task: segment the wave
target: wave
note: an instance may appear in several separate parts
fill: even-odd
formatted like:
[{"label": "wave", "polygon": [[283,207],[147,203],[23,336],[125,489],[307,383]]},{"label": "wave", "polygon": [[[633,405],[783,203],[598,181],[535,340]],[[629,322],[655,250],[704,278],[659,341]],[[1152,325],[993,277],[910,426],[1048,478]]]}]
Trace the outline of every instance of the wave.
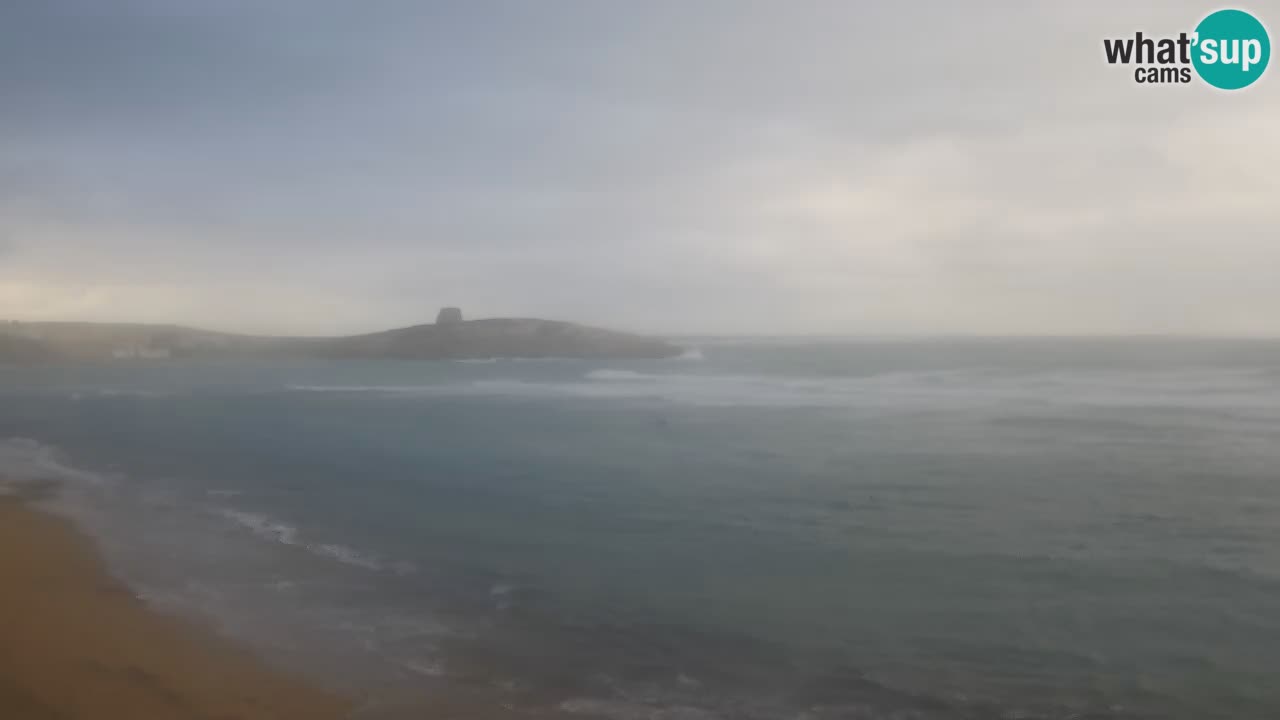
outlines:
[{"label": "wave", "polygon": [[[96,390],[93,394],[103,398],[115,398],[119,397],[132,398],[154,398],[171,397],[177,393],[167,391],[121,388],[102,388]],[[75,393],[75,395],[82,397],[82,393]]]},{"label": "wave", "polygon": [[491,586],[489,591],[489,595],[495,609],[501,611],[506,611],[511,609],[514,605],[513,593],[515,589],[513,585],[506,583],[498,583]]},{"label": "wave", "polygon": [[433,392],[438,386],[430,385],[294,385],[286,385],[287,392],[338,393],[348,393],[353,394],[366,393],[389,394],[424,394]]},{"label": "wave", "polygon": [[299,545],[297,527],[274,520],[264,514],[228,509],[220,509],[217,514],[251,531],[260,537],[293,546]]},{"label": "wave", "polygon": [[214,513],[266,540],[306,550],[315,556],[335,561],[341,564],[374,572],[389,571],[399,575],[408,575],[416,571],[416,566],[407,562],[387,562],[375,555],[362,552],[345,545],[327,542],[308,542],[303,540],[297,527],[261,513],[219,507]]},{"label": "wave", "polygon": [[402,667],[418,675],[435,678],[445,676],[445,670],[443,664],[439,661],[408,660],[401,663]]},{"label": "wave", "polygon": [[585,375],[585,379],[592,380],[615,381],[650,381],[657,380],[659,376],[626,370],[622,370],[601,369],[589,372]]},{"label": "wave", "polygon": [[416,385],[293,385],[290,392],[363,393],[408,397],[494,396],[499,397],[622,400],[713,407],[756,407],[858,409],[980,408],[1013,402],[1031,406],[1055,405],[1113,407],[1150,406],[1206,409],[1214,407],[1249,408],[1269,411],[1280,398],[1280,391],[1255,378],[1227,383],[1212,373],[1209,377],[1098,372],[1050,373],[996,373],[982,369],[883,372],[863,375],[795,375],[674,372],[646,372],[616,368],[597,368],[575,378],[495,377]]},{"label": "wave", "polygon": [[327,543],[308,546],[315,554],[333,559],[341,563],[374,571],[379,571],[383,569],[382,563],[375,559],[346,546],[338,544]]},{"label": "wave", "polygon": [[75,483],[94,486],[103,484],[108,480],[105,476],[76,468],[69,463],[58,449],[29,438],[14,437],[0,441],[0,495],[16,494],[31,486],[50,483],[57,485],[65,483]]},{"label": "wave", "polygon": [[701,349],[697,347],[688,347],[679,355],[670,359],[673,361],[703,361],[705,358]]},{"label": "wave", "polygon": [[639,701],[632,701],[583,697],[570,699],[560,703],[559,709],[568,714],[604,718],[611,720],[718,720],[721,716],[708,710],[686,705],[664,705]]},{"label": "wave", "polygon": [[802,378],[779,376],[671,374],[649,374],[619,369],[599,369],[588,372],[578,380],[534,380],[515,378],[497,378],[425,385],[293,385],[288,388],[291,392],[369,394],[408,397],[493,396],[505,397],[639,400],[664,403],[705,406],[844,407],[873,403],[893,384],[883,378]]}]

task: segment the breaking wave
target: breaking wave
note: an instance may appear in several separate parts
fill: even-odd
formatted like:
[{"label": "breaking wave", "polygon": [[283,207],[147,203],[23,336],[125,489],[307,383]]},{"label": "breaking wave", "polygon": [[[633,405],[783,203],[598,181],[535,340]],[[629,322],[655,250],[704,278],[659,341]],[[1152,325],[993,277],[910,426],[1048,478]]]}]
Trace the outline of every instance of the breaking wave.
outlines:
[{"label": "breaking wave", "polygon": [[601,369],[588,372],[585,377],[587,380],[608,381],[654,381],[660,378],[657,375],[647,374],[626,370]]},{"label": "breaking wave", "polygon": [[1146,406],[1204,408],[1216,407],[1272,409],[1280,396],[1274,388],[1263,389],[1254,378],[1243,379],[1237,384],[1223,384],[1220,378],[1211,383],[1199,375],[1177,374],[1088,372],[992,373],[980,369],[884,372],[862,375],[798,375],[647,372],[620,368],[598,368],[574,377],[541,378],[516,376],[461,379],[416,385],[288,385],[289,392],[372,394],[402,397],[492,396],[496,397],[625,400],[714,407],[750,407],[864,409],[960,408],[1011,402],[1035,405]]},{"label": "breaking wave", "polygon": [[972,395],[963,383],[950,388],[942,384],[903,378],[900,374],[860,377],[797,377],[762,375],[719,375],[683,373],[645,373],[631,370],[606,368],[589,371],[577,379],[486,378],[455,382],[415,385],[291,385],[290,392],[369,394],[404,397],[490,396],[505,397],[635,400],[685,405],[720,407],[853,407],[902,402],[925,392],[934,403],[949,391],[957,395]]},{"label": "breaking wave", "polygon": [[416,569],[410,562],[388,562],[378,556],[362,552],[341,544],[325,542],[310,542],[302,540],[300,531],[296,526],[283,522],[261,513],[219,507],[214,513],[265,540],[303,549],[318,557],[332,560],[345,565],[375,572],[388,571],[401,575],[412,574]]},{"label": "breaking wave", "polygon": [[675,361],[703,361],[705,358],[701,349],[697,347],[688,347],[681,354],[671,359]]},{"label": "breaking wave", "polygon": [[108,479],[104,476],[77,468],[71,465],[57,448],[26,438],[11,438],[0,441],[0,495],[15,494],[30,486],[45,484],[79,483],[89,485],[101,485]]}]

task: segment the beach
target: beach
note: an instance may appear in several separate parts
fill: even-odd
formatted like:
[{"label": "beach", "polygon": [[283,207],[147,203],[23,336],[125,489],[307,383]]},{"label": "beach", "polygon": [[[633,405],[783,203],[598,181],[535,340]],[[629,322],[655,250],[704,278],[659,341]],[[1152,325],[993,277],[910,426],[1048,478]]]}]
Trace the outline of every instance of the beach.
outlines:
[{"label": "beach", "polygon": [[21,497],[0,497],[0,717],[16,720],[63,720],[124,718],[130,720],[204,718],[258,720],[297,718],[316,720],[346,717],[346,702],[265,666],[254,657],[195,624],[152,611],[129,590],[106,573],[91,542],[65,520],[29,507]]}]

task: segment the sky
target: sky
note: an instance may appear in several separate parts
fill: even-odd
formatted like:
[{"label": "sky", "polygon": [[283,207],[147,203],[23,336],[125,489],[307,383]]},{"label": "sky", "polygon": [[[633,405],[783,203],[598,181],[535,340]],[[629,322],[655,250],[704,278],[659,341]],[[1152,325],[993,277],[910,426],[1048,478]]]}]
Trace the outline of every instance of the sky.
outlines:
[{"label": "sky", "polygon": [[[256,333],[346,333],[431,321],[441,305],[459,305],[467,316],[536,316],[665,334],[1143,334],[1280,335],[1280,67],[1243,92],[1217,91],[1202,84],[1145,86],[1103,59],[1102,38],[1189,32],[1215,5],[1193,2],[931,2],[688,0],[443,2],[296,0],[5,0],[0,3],[0,319],[170,322]],[[1280,0],[1244,5],[1273,29],[1280,27]]]}]

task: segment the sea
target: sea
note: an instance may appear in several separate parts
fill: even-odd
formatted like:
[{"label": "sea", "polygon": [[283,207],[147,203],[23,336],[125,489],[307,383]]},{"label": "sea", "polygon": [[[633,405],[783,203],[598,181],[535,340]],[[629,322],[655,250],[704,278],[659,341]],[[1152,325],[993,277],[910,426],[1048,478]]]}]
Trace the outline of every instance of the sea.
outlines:
[{"label": "sea", "polygon": [[110,570],[159,611],[187,615],[256,650],[264,659],[357,698],[356,718],[440,717],[426,707],[465,708],[452,716],[598,718],[604,720],[1068,720],[1280,718],[1280,341],[1157,338],[1046,338],[686,339],[684,356],[666,360],[570,360],[195,362],[143,361],[0,369],[0,492],[42,482],[50,509],[69,516],[97,542]]}]

